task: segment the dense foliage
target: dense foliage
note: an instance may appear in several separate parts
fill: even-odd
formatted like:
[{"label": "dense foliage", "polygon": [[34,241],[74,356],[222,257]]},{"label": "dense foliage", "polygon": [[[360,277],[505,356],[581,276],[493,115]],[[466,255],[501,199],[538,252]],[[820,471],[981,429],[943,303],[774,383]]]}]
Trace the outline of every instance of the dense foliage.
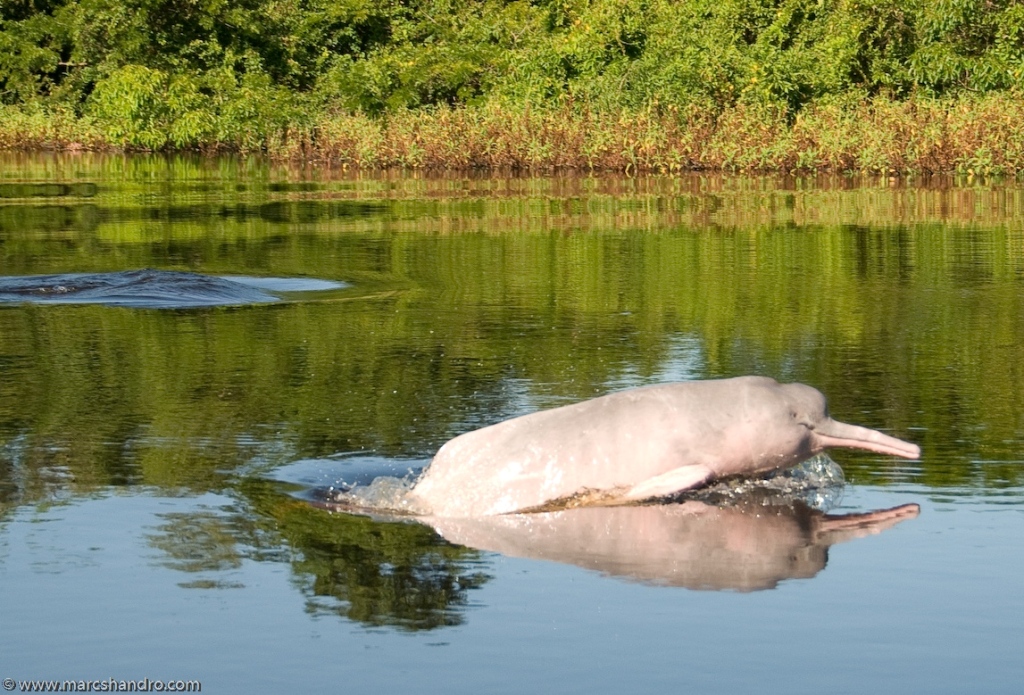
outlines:
[{"label": "dense foliage", "polygon": [[333,111],[381,116],[410,108],[498,103],[539,108],[556,106],[609,113],[696,108],[712,113],[748,104],[780,108],[791,118],[811,103],[883,98],[942,97],[1024,88],[1024,4],[1011,0],[446,0],[0,0],[0,103],[88,120],[113,142],[148,148],[222,143],[258,148]]}]

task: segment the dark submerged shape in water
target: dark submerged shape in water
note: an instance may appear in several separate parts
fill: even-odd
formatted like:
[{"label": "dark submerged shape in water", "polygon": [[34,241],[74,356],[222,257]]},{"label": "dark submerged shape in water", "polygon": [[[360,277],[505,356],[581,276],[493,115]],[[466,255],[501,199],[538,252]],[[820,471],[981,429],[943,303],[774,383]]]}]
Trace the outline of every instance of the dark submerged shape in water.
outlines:
[{"label": "dark submerged shape in water", "polygon": [[[97,304],[141,308],[184,308],[276,302],[281,298],[265,290],[274,286],[275,279],[266,279],[262,288],[260,279],[246,278],[232,279],[185,272],[144,269],[138,270],[104,273],[73,273],[50,275],[0,277],[0,302],[18,302],[80,304]],[[310,281],[311,285],[308,289],[326,289],[316,285],[317,281]],[[321,285],[342,286],[335,283],[325,283]]]}]

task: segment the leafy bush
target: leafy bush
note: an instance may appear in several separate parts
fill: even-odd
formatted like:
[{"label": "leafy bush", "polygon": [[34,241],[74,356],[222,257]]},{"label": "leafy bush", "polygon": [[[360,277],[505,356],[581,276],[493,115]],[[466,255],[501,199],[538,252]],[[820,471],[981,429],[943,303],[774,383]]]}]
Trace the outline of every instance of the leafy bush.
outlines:
[{"label": "leafy bush", "polygon": [[37,105],[94,119],[112,141],[128,147],[261,147],[309,130],[327,114],[358,114],[390,118],[409,110],[495,105],[507,109],[567,109],[576,114],[651,113],[659,117],[695,108],[713,117],[737,109],[761,109],[781,116],[790,128],[808,107],[880,99],[899,102],[920,98],[956,98],[1024,90],[1024,6],[1015,0],[527,0],[127,0],[18,0],[0,4],[0,104]]}]

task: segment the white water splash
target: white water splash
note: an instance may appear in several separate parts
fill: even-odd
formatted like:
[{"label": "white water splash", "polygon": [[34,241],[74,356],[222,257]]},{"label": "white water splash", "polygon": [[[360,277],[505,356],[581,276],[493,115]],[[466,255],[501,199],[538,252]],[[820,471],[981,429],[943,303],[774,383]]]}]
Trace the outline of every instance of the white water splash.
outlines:
[{"label": "white water splash", "polygon": [[793,467],[773,472],[761,478],[734,478],[718,481],[704,488],[683,494],[688,498],[694,498],[720,505],[731,505],[756,499],[766,505],[784,505],[799,501],[815,509],[827,512],[839,503],[845,483],[845,476],[840,465],[823,452]]},{"label": "white water splash", "polygon": [[368,485],[358,485],[349,489],[332,489],[329,493],[329,498],[332,503],[347,507],[370,511],[389,512],[416,515],[428,514],[430,510],[421,504],[411,492],[417,479],[411,477],[399,478],[391,476],[382,476],[375,479]]}]

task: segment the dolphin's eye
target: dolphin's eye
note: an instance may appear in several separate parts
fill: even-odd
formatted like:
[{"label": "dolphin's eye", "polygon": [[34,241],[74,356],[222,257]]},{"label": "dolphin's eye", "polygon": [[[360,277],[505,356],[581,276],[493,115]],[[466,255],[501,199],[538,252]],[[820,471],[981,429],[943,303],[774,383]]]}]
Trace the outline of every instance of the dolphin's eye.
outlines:
[{"label": "dolphin's eye", "polygon": [[808,417],[802,416],[795,410],[791,410],[790,415],[791,419],[795,421],[797,425],[801,425],[813,431],[814,427],[813,423]]}]

